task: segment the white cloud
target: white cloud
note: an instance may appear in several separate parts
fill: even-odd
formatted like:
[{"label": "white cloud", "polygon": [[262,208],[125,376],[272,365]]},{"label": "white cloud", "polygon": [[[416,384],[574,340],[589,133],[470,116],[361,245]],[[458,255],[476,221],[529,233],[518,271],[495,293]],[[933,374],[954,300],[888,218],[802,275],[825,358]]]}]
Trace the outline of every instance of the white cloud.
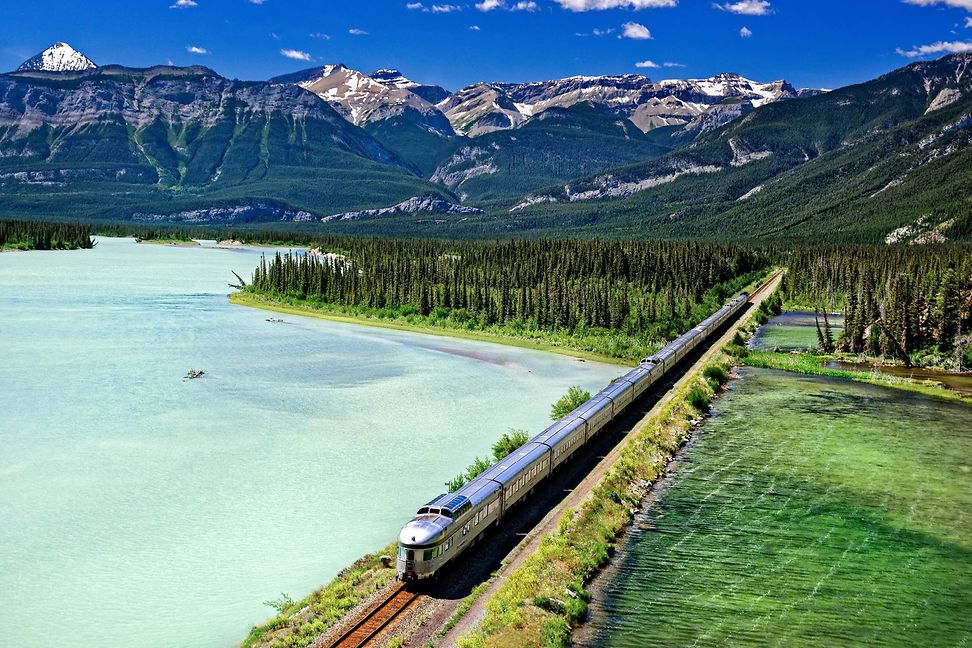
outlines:
[{"label": "white cloud", "polygon": [[308,35],[311,38],[328,41],[331,40],[331,36],[329,34],[317,32],[315,32]]},{"label": "white cloud", "polygon": [[620,37],[638,40],[650,40],[652,37],[650,30],[645,26],[641,24],[633,22],[627,22],[622,25],[622,33]]},{"label": "white cloud", "polygon": [[432,5],[431,10],[432,13],[450,13],[460,11],[464,8],[458,5],[446,4],[441,5]]},{"label": "white cloud", "polygon": [[909,50],[905,50],[897,47],[896,52],[900,55],[909,58],[914,58],[928,55],[941,54],[959,53],[972,51],[972,41],[938,41],[938,42],[926,45],[916,46]]},{"label": "white cloud", "polygon": [[593,28],[592,34],[599,37],[603,36],[608,35],[616,31],[614,28],[603,29]]},{"label": "white cloud", "polygon": [[281,55],[287,58],[303,61],[311,61],[311,55],[306,52],[294,49],[281,49],[280,52]]},{"label": "white cloud", "polygon": [[359,36],[368,35],[368,32],[364,30],[357,28],[352,28],[348,30],[349,35]]},{"label": "white cloud", "polygon": [[712,5],[717,8],[734,14],[760,16],[771,14],[772,10],[769,2],[765,0],[740,0],[736,2],[730,2],[723,4],[717,4]]},{"label": "white cloud", "polygon": [[169,7],[173,9],[193,8],[198,6],[197,2],[193,0],[177,0]]},{"label": "white cloud", "polygon": [[537,11],[538,5],[533,0],[521,0],[510,6],[507,5],[506,0],[483,0],[475,4],[476,9],[480,11],[487,12],[499,9],[510,11]]},{"label": "white cloud", "polygon": [[965,22],[965,27],[968,28],[972,28],[972,17],[966,17]]},{"label": "white cloud", "polygon": [[920,6],[933,6],[941,4],[947,6],[972,11],[972,0],[901,0],[905,3]]},{"label": "white cloud", "polygon": [[187,46],[186,49],[187,53],[203,55],[209,54],[208,50],[204,48],[196,46]]},{"label": "white cloud", "polygon": [[666,62],[661,65],[666,68],[685,68],[686,66],[687,65],[681,63],[675,62]]},{"label": "white cloud", "polygon": [[480,27],[477,25],[470,25],[468,28],[469,30],[474,31],[480,31]]},{"label": "white cloud", "polygon": [[249,0],[250,3],[256,5],[260,5],[264,4],[266,0]]},{"label": "white cloud", "polygon": [[408,10],[420,10],[424,9],[424,5],[420,2],[412,2],[405,5]]},{"label": "white cloud", "polygon": [[656,63],[650,60],[643,60],[645,61],[636,62],[635,65],[636,68],[659,68],[660,66]]},{"label": "white cloud", "polygon": [[280,40],[280,36],[276,33],[271,31],[270,36],[273,40]]},{"label": "white cloud", "polygon": [[678,5],[678,0],[553,0],[564,9],[577,12],[600,10],[619,9],[623,8],[632,9],[662,8],[675,7]]},{"label": "white cloud", "polygon": [[744,26],[739,31],[739,33],[740,37],[745,38],[750,38],[753,34],[753,33],[749,28]]}]

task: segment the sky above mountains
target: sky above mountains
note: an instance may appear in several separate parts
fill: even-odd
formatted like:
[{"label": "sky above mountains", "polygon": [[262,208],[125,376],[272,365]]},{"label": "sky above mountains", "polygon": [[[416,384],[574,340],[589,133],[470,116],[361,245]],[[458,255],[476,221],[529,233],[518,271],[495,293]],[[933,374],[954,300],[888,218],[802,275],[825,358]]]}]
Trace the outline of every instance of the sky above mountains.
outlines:
[{"label": "sky above mountains", "polygon": [[46,0],[41,11],[32,3],[6,3],[0,29],[0,69],[10,70],[56,41],[66,41],[100,65],[115,63],[141,67],[162,63],[206,65],[227,76],[244,79],[263,79],[319,64],[339,62],[366,72],[394,66],[416,81],[441,85],[451,90],[483,80],[526,81],[577,75],[641,73],[654,79],[707,76],[730,71],[761,80],[785,78],[797,86],[830,88],[865,80],[912,61],[972,49],[972,0],[729,0],[722,2],[691,0],[448,0],[437,2],[401,0],[137,0]]}]

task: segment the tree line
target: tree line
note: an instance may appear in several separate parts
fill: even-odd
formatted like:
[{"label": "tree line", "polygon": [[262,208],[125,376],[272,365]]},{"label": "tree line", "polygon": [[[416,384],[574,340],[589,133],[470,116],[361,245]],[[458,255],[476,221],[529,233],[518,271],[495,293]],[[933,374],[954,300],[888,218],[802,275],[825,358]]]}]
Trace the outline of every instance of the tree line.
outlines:
[{"label": "tree line", "polygon": [[642,241],[519,240],[499,242],[449,242],[413,239],[347,239],[325,242],[321,249],[333,254],[284,254],[262,259],[245,291],[346,307],[371,314],[450,320],[455,325],[471,329],[506,327],[515,332],[523,330],[574,332],[598,329],[651,340],[670,340],[712,312],[726,297],[740,289],[757,272],[771,264],[767,255],[752,248],[690,242]]},{"label": "tree line", "polygon": [[8,220],[0,220],[0,249],[43,250],[69,250],[93,247],[94,242],[91,238],[91,230],[89,225],[77,223],[64,223]]},{"label": "tree line", "polygon": [[972,246],[953,244],[928,246],[857,246],[797,248],[787,252],[785,261],[789,268],[782,287],[788,302],[819,311],[844,312],[844,331],[834,346],[839,350],[900,359],[909,362],[916,354],[933,353],[958,356],[961,363],[972,334]]}]

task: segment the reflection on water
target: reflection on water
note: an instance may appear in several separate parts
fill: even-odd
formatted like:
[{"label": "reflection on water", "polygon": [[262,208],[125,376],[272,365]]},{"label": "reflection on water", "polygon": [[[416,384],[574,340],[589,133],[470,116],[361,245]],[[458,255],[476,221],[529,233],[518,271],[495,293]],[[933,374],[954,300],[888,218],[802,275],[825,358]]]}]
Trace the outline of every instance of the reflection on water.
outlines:
[{"label": "reflection on water", "polygon": [[967,645],[972,639],[972,468],[972,407],[846,380],[745,368],[729,393],[716,404],[697,441],[687,449],[668,483],[657,491],[617,553],[614,566],[595,586],[591,620],[576,636],[581,646],[748,646]]},{"label": "reflection on water", "polygon": [[917,368],[909,368],[898,365],[875,365],[864,362],[851,362],[835,360],[827,363],[827,368],[845,371],[867,372],[874,371],[890,375],[919,380],[928,380],[937,382],[949,389],[962,393],[972,395],[972,373],[954,373],[931,369]]},{"label": "reflection on water", "polygon": [[[818,344],[815,313],[794,311],[786,312],[774,317],[764,325],[760,327],[757,333],[750,342],[750,348],[758,350],[772,350],[777,349],[781,351],[807,350],[817,348]],[[840,314],[827,314],[835,339],[839,336],[843,326],[844,317]],[[819,323],[822,331],[824,326],[823,318],[818,316]]]},{"label": "reflection on water", "polygon": [[[529,350],[337,323],[286,314],[287,325],[267,322],[267,313],[227,303],[232,270],[247,278],[259,261],[260,250],[139,245],[128,239],[101,239],[92,251],[0,254],[0,646],[76,646],[201,647],[234,645],[272,612],[260,601],[308,593],[360,555],[390,541],[418,505],[443,491],[443,482],[478,455],[488,455],[491,443],[510,427],[538,430],[547,423],[549,406],[573,383],[596,390],[618,374],[617,367]],[[206,370],[199,380],[182,380],[189,368]]]}]

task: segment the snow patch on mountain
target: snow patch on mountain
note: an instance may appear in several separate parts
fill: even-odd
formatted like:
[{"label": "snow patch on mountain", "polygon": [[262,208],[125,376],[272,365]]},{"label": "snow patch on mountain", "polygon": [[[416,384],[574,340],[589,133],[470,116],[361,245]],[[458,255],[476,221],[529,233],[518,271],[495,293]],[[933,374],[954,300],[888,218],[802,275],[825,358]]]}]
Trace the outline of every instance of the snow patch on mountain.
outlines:
[{"label": "snow patch on mountain", "polygon": [[58,42],[21,64],[16,71],[46,71],[50,72],[81,71],[97,67],[95,63],[66,43]]},{"label": "snow patch on mountain", "polygon": [[670,173],[648,177],[638,181],[623,181],[610,174],[599,176],[594,179],[595,188],[572,193],[570,185],[565,186],[565,191],[569,200],[573,202],[600,199],[625,197],[642,191],[670,183],[685,175],[698,175],[714,173],[722,171],[723,167],[712,165],[699,165],[688,164],[675,166]]},{"label": "snow patch on mountain", "polygon": [[327,216],[321,219],[322,222],[330,222],[347,221],[405,214],[428,213],[455,215],[471,215],[484,213],[481,209],[455,204],[433,195],[427,195],[413,197],[390,207],[348,212]]},{"label": "snow patch on mountain", "polygon": [[340,64],[330,64],[271,79],[271,83],[282,84],[294,84],[317,95],[349,121],[360,126],[370,122],[385,120],[399,115],[410,108],[427,118],[425,125],[431,130],[447,136],[454,134],[435,106],[410,90],[418,86],[394,70],[378,70],[379,80]]},{"label": "snow patch on mountain", "polygon": [[491,162],[489,152],[484,148],[472,146],[464,146],[448,160],[438,167],[430,178],[431,182],[436,182],[452,188],[457,187],[471,178],[496,173],[499,169]]},{"label": "snow patch on mountain", "polygon": [[732,138],[728,140],[730,148],[733,154],[733,158],[730,164],[735,167],[743,166],[750,163],[772,156],[772,151],[751,151],[743,145],[741,145],[736,139]]},{"label": "snow patch on mountain", "polygon": [[[462,89],[437,106],[449,119],[456,131],[471,136],[502,129],[513,128],[553,107],[567,108],[582,102],[587,102],[628,118],[644,131],[664,126],[683,125],[718,107],[722,114],[721,123],[742,114],[747,110],[772,102],[817,93],[811,90],[797,90],[785,81],[761,83],[733,74],[723,74],[706,79],[666,80],[655,83],[643,75],[629,74],[613,76],[578,76],[546,81],[523,83],[480,83]],[[721,108],[727,101],[735,106]]]},{"label": "snow patch on mountain", "polygon": [[549,195],[540,195],[536,196],[529,196],[513,207],[509,211],[510,213],[518,211],[534,205],[548,203],[555,203],[559,202],[556,197]]}]

